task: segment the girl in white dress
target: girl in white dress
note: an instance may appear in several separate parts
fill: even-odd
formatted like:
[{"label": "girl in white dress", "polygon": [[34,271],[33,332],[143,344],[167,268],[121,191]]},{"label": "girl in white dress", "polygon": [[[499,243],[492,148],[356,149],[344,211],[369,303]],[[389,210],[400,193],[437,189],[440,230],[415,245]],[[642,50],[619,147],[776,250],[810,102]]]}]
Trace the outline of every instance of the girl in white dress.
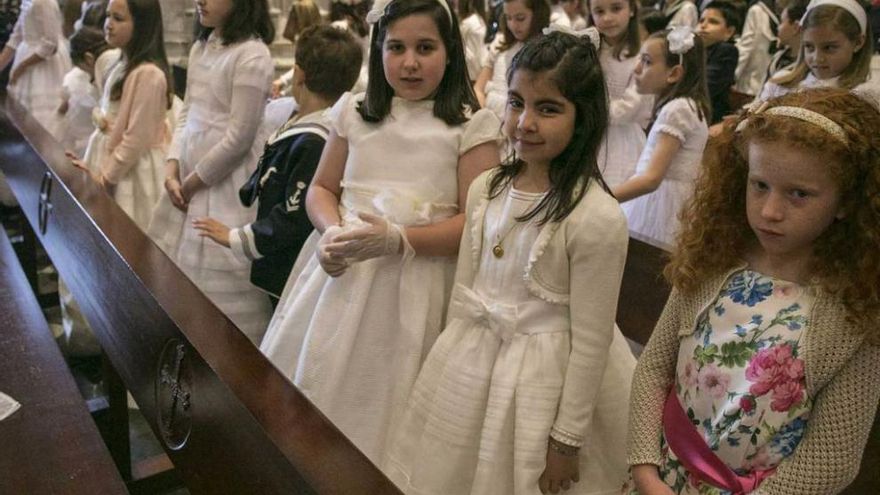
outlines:
[{"label": "girl in white dress", "polygon": [[854,0],[820,0],[811,2],[807,11],[801,20],[802,40],[798,59],[793,70],[775,75],[764,86],[759,96],[758,101],[767,100],[800,89],[819,87],[840,87],[850,89],[866,82],[870,75],[870,67],[873,50],[873,36],[864,8]]},{"label": "girl in white dress", "polygon": [[691,196],[708,136],[708,119],[711,114],[705,80],[705,66],[702,41],[690,28],[681,27],[656,33],[645,40],[634,72],[639,93],[655,95],[656,99],[654,114],[646,144],[637,164],[635,175],[611,190],[621,203],[628,220],[631,235],[662,248],[671,249],[678,229],[678,211]]},{"label": "girl in white dress", "polygon": [[[843,90],[827,88],[781,96],[754,113],[741,113],[707,153],[694,197],[684,212],[689,218],[665,274],[674,289],[639,361],[632,387],[628,455],[633,481],[623,493],[635,495],[775,494],[838,495],[856,478],[880,398],[880,264],[876,255],[880,216],[875,199],[880,183],[880,114],[876,105]],[[876,464],[864,463],[865,469],[876,469]]]},{"label": "girl in white dress", "polygon": [[62,87],[62,103],[58,110],[59,116],[63,121],[60,141],[66,151],[71,151],[76,157],[83,157],[89,140],[95,129],[93,121],[93,111],[98,106],[101,95],[94,83],[95,65],[97,58],[109,48],[102,29],[83,25],[70,37],[70,55],[75,66],[65,75]]},{"label": "girl in white dress", "polygon": [[566,490],[579,494],[617,494],[626,473],[622,438],[626,435],[627,393],[635,361],[614,321],[628,239],[624,216],[604,184],[595,158],[608,121],[605,85],[598,58],[598,31],[591,38],[556,32],[528,42],[513,61],[505,128],[515,154],[502,166],[480,175],[471,186],[467,203],[467,221],[462,241],[447,325],[430,352],[394,434],[383,468],[405,493],[425,495],[468,494],[529,495]]},{"label": "girl in white dress", "polygon": [[[91,174],[96,182],[104,187],[126,214],[143,230],[147,230],[153,209],[161,195],[164,160],[170,135],[165,112],[169,108],[171,81],[164,49],[162,17],[159,0],[111,0],[108,5],[105,32],[107,45],[121,50],[121,55],[112,67],[99,105],[93,113],[96,127],[90,138],[82,162],[76,154],[68,153],[74,165]],[[65,283],[61,280],[59,286],[62,322],[68,343],[84,346],[95,341],[89,328]],[[92,348],[100,350],[95,343]]]},{"label": "girl in white dress", "polygon": [[67,42],[62,31],[62,18],[57,0],[22,0],[20,14],[9,40],[0,55],[0,71],[13,62],[8,88],[9,95],[16,99],[51,135],[58,137],[60,121],[56,111],[61,103],[61,87],[64,76],[71,68]]},{"label": "girl in white dress", "polygon": [[235,258],[230,251],[200,236],[190,223],[196,218],[211,217],[227,225],[244,225],[256,219],[256,209],[243,207],[238,200],[238,189],[254,171],[262,144],[256,140],[273,75],[274,67],[267,45],[275,37],[266,0],[197,0],[201,32],[190,53],[185,100],[166,164],[165,185],[166,190],[154,214],[149,233],[157,243],[193,281],[243,332],[253,342],[259,344],[271,314],[268,298],[249,282],[250,265]]},{"label": "girl in white dress", "polygon": [[443,326],[458,246],[464,222],[463,206],[471,179],[496,162],[500,124],[492,113],[478,108],[468,81],[458,26],[448,4],[441,0],[398,0],[376,3],[368,18],[374,23],[369,85],[365,95],[344,94],[331,111],[333,127],[305,202],[315,230],[302,249],[278,305],[260,350],[372,460],[378,463],[384,450],[388,427],[402,409],[423,360]]},{"label": "girl in white dress", "polygon": [[550,9],[546,0],[504,0],[503,11],[504,16],[503,35],[497,37],[485,51],[481,71],[473,88],[481,106],[490,110],[500,119],[504,117],[507,95],[507,71],[513,58],[522,47],[525,41],[541,34],[543,29],[550,24]]},{"label": "girl in white dress", "polygon": [[457,12],[460,20],[460,30],[465,50],[465,56],[469,79],[473,82],[477,80],[482,68],[482,61],[487,46],[485,38],[487,33],[486,6],[485,0],[458,0]]},{"label": "girl in white dress", "polygon": [[89,140],[83,164],[109,192],[120,206],[141,229],[147,229],[154,208],[162,192],[163,167],[170,134],[166,119],[166,112],[170,107],[172,85],[163,42],[161,9],[158,0],[110,0],[105,28],[107,44],[121,50],[121,56],[110,71],[99,106],[94,113],[96,128]]},{"label": "girl in white dress", "polygon": [[610,99],[610,124],[599,153],[599,165],[606,183],[613,188],[632,176],[646,140],[644,129],[650,118],[653,100],[650,95],[642,95],[637,92],[633,75],[641,44],[638,17],[638,3],[634,0],[590,0],[588,4],[592,23],[602,35],[602,44],[599,55]]}]

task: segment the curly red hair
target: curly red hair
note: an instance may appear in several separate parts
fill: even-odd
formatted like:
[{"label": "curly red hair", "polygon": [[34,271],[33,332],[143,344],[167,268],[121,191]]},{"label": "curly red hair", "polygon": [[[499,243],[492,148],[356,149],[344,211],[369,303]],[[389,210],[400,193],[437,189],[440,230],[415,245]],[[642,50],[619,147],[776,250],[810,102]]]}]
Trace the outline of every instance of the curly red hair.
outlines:
[{"label": "curly red hair", "polygon": [[[847,145],[843,144],[819,126],[793,118],[761,112],[742,114],[707,146],[694,195],[680,214],[682,227],[675,252],[665,270],[665,275],[673,285],[684,292],[693,291],[709,277],[719,275],[740,263],[745,252],[758,242],[746,218],[746,192],[748,172],[748,145],[751,141],[786,143],[799,149],[814,151],[828,158],[828,166],[840,186],[842,206],[845,216],[832,224],[815,242],[810,271],[821,288],[839,298],[854,324],[863,331],[871,333],[871,341],[880,342],[880,248],[880,111],[871,103],[842,89],[819,89],[793,93],[768,102],[767,107],[781,106],[802,107],[826,116],[841,126],[847,135]],[[746,120],[739,132],[734,129]]]}]

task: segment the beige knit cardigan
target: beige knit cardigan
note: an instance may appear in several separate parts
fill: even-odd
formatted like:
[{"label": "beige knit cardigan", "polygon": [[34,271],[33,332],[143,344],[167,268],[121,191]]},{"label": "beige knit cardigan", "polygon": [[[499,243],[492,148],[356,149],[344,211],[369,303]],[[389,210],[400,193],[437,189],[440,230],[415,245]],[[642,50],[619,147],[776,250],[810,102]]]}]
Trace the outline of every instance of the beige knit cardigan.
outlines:
[{"label": "beige knit cardigan", "polygon": [[[860,461],[880,398],[880,346],[869,344],[864,337],[853,332],[840,301],[829,294],[819,291],[812,308],[800,355],[804,361],[807,392],[814,402],[803,439],[792,455],[781,462],[775,474],[766,480],[753,495],[834,495],[849,485],[858,473]],[[629,465],[646,464],[660,465],[662,460],[660,445],[662,426],[662,408],[670,386],[674,383],[681,338],[693,335],[696,320],[705,308],[714,301],[730,275],[745,266],[739,266],[704,283],[692,294],[685,295],[674,288],[637,366],[632,387],[627,456]]]}]

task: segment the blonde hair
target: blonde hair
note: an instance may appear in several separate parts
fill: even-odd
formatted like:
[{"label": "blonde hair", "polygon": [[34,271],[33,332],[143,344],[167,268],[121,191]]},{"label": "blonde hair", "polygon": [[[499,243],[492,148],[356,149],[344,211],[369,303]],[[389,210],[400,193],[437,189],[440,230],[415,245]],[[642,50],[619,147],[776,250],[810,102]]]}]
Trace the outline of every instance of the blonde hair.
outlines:
[{"label": "blonde hair", "polygon": [[880,257],[876,254],[880,241],[880,112],[871,104],[842,89],[829,88],[797,92],[769,101],[768,107],[785,106],[805,108],[825,116],[841,126],[848,138],[845,145],[819,126],[796,119],[764,112],[740,115],[738,122],[749,119],[740,132],[734,131],[736,124],[726,126],[722,134],[707,147],[694,195],[680,214],[682,226],[677,245],[665,270],[666,278],[682,292],[693,292],[708,278],[719,275],[739,264],[744,253],[758,242],[746,217],[746,189],[749,170],[747,145],[751,142],[786,143],[793,148],[810,150],[828,157],[828,166],[840,186],[841,204],[844,217],[835,221],[814,241],[814,256],[809,269],[819,287],[839,298],[854,323],[863,331],[871,332],[871,339],[880,343]]},{"label": "blonde hair", "polygon": [[[848,11],[840,7],[832,5],[821,5],[808,11],[801,23],[802,30],[823,26],[842,33],[853,43],[858,43],[863,36],[861,27],[855,17]],[[850,89],[866,81],[870,74],[870,65],[873,52],[873,36],[869,24],[864,35],[864,42],[860,49],[856,51],[850,63],[840,75],[839,87]],[[771,78],[771,82],[789,88],[796,87],[809,75],[809,68],[806,64],[803,45],[802,43],[796,64],[793,70],[784,74]]]}]

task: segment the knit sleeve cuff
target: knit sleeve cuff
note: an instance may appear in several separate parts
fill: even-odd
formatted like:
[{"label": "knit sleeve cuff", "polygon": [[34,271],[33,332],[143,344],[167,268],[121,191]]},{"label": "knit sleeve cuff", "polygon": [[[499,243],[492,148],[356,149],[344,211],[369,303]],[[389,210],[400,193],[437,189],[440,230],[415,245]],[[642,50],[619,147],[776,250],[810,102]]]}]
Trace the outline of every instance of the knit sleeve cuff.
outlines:
[{"label": "knit sleeve cuff", "polygon": [[573,447],[580,448],[584,443],[583,437],[554,426],[551,430],[550,437],[560,443]]}]

